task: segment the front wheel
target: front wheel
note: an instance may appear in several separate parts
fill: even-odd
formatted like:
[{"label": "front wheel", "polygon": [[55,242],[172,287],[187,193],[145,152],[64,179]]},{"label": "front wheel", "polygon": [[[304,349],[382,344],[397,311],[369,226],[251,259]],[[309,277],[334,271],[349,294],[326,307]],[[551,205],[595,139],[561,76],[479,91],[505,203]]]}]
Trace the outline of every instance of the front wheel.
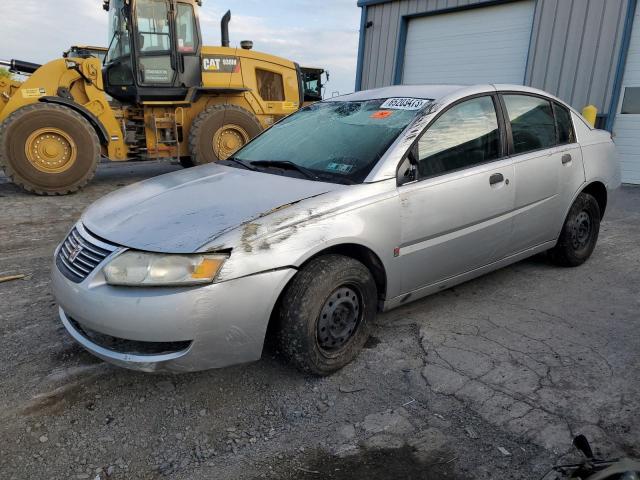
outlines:
[{"label": "front wheel", "polygon": [[278,339],[281,350],[289,361],[305,372],[323,376],[333,373],[353,361],[364,345],[369,336],[370,327],[375,319],[377,308],[377,289],[372,274],[366,266],[354,259],[339,255],[326,255],[313,260],[302,269],[294,278],[284,294],[279,313]]},{"label": "front wheel", "polygon": [[96,132],[86,119],[68,107],[45,103],[37,103],[21,108],[10,115],[0,126],[0,166],[12,182],[30,192],[42,195],[61,195],[75,192],[87,184],[94,175],[100,159],[101,147]]},{"label": "front wheel", "polygon": [[564,224],[557,245],[548,252],[553,262],[561,266],[570,267],[578,266],[585,262],[591,255],[596,245],[599,233],[601,213],[598,202],[592,195],[583,192],[579,194],[571,207]]}]

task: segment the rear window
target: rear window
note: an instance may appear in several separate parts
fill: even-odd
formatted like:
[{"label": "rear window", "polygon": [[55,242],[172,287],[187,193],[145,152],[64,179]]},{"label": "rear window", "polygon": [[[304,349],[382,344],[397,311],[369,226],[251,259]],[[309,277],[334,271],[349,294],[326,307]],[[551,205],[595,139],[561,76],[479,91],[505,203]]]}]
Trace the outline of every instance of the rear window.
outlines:
[{"label": "rear window", "polygon": [[246,162],[259,161],[289,161],[310,170],[323,179],[346,179],[352,182],[362,182],[382,156],[399,135],[422,109],[403,109],[403,105],[384,104],[386,100],[370,100],[355,102],[319,102],[304,108],[275,125],[247,145],[236,154],[235,158]]},{"label": "rear window", "polygon": [[519,154],[552,147],[556,144],[556,128],[551,103],[547,100],[537,97],[511,94],[503,96],[511,127],[513,139],[514,153]]}]

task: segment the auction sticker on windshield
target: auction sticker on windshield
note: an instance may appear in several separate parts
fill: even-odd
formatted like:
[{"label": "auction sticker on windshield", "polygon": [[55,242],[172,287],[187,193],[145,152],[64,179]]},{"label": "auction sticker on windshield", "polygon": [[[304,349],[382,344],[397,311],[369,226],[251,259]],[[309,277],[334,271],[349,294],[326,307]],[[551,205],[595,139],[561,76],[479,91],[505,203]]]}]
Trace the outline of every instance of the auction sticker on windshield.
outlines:
[{"label": "auction sticker on windshield", "polygon": [[370,118],[375,119],[381,119],[386,118],[392,115],[394,113],[388,110],[379,110],[370,115]]},{"label": "auction sticker on windshield", "polygon": [[378,108],[385,109],[414,110],[418,110],[424,107],[430,101],[425,99],[407,98],[389,98]]}]

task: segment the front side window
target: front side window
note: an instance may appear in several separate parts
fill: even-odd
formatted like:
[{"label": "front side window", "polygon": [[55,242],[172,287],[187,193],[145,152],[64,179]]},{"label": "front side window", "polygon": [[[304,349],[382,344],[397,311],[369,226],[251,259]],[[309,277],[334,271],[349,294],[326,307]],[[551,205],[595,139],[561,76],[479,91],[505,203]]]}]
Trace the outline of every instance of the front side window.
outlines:
[{"label": "front side window", "polygon": [[445,173],[498,159],[501,155],[499,126],[494,103],[491,97],[485,96],[466,101],[452,107],[440,116],[428,129],[418,141],[418,172],[421,177],[428,177]]},{"label": "front side window", "polygon": [[339,183],[360,183],[365,179],[372,169],[404,129],[413,121],[421,110],[406,110],[381,108],[385,99],[347,102],[319,102],[304,108],[276,124],[236,153],[234,159],[248,163],[256,162],[256,168],[268,161],[283,162],[291,162],[310,171],[324,181]]},{"label": "front side window", "polygon": [[276,73],[260,69],[256,69],[256,77],[259,95],[265,101],[285,101],[285,96],[284,91],[283,78],[281,74]]},{"label": "front side window", "polygon": [[168,7],[165,0],[139,0],[136,5],[136,13],[138,32],[139,36],[138,41],[139,48],[141,53],[160,52],[170,51],[169,16]]},{"label": "front side window", "polygon": [[576,142],[575,135],[571,115],[568,109],[554,102],[553,107],[557,128],[558,144],[568,144]]},{"label": "front side window", "polygon": [[182,3],[178,3],[177,10],[177,18],[176,23],[177,29],[178,51],[186,54],[196,52],[198,45],[198,40],[196,24],[194,11],[192,5]]},{"label": "front side window", "polygon": [[508,94],[503,96],[512,131],[514,154],[521,154],[537,150],[553,147],[556,143],[556,130],[554,118],[550,102],[542,98],[524,95]]}]

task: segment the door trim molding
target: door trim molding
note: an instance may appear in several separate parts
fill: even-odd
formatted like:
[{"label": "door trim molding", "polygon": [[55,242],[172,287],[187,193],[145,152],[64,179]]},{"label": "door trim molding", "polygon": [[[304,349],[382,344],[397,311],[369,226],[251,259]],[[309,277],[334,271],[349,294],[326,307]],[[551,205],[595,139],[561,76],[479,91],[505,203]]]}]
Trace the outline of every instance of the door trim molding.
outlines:
[{"label": "door trim molding", "polygon": [[512,255],[492,263],[441,281],[417,289],[392,298],[384,302],[383,311],[387,311],[410,302],[449,288],[512,264],[552,248],[557,243],[556,239],[528,249],[517,254]]}]

